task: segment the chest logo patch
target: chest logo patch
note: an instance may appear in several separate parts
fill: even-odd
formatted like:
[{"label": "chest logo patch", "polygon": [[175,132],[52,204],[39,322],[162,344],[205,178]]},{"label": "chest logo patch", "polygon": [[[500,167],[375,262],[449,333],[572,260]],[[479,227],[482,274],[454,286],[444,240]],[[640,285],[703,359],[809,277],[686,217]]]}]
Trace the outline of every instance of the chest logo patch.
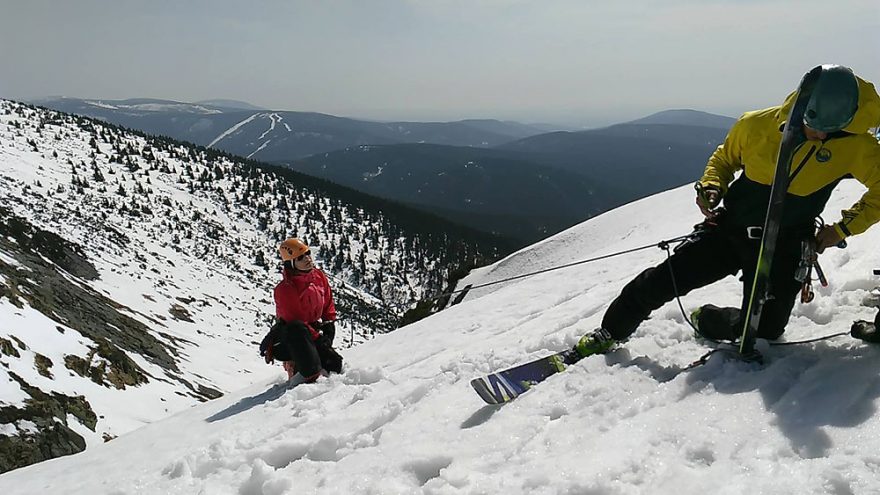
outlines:
[{"label": "chest logo patch", "polygon": [[832,155],[831,151],[826,148],[820,148],[816,153],[816,160],[821,163],[827,162],[831,159]]}]

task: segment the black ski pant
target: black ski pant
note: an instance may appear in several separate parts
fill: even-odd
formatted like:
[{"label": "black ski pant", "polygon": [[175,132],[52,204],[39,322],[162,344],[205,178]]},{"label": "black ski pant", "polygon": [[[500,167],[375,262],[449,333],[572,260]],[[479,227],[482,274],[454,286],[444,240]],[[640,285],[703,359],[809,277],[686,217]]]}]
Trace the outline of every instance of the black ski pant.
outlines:
[{"label": "black ski pant", "polygon": [[[698,226],[696,238],[682,245],[664,262],[643,272],[625,286],[618,297],[610,305],[603,318],[602,325],[617,340],[625,340],[634,332],[641,322],[648,318],[651,312],[675,298],[677,290],[679,296],[742,271],[743,296],[741,307],[742,315],[747,311],[761,243],[759,228],[731,225],[722,217],[714,224],[705,223]],[[780,232],[772,265],[769,284],[769,299],[762,310],[757,337],[776,340],[783,333],[801,286],[794,278],[801,259],[801,242],[814,234],[814,227],[810,225],[799,228],[785,229]]]},{"label": "black ski pant", "polygon": [[332,341],[323,335],[316,340],[312,340],[312,335],[305,323],[298,321],[294,321],[281,326],[274,338],[274,344],[272,353],[274,358],[283,361],[294,361],[297,371],[304,377],[309,377],[318,373],[322,368],[330,372],[340,373],[342,369],[342,358],[332,347]]}]

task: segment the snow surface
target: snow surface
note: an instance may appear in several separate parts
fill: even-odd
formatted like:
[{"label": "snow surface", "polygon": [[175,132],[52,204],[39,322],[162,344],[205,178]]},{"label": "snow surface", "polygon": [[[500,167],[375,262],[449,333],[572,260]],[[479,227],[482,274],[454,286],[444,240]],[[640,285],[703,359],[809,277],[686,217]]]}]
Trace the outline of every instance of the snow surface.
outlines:
[{"label": "snow surface", "polygon": [[[580,336],[598,325],[608,301],[639,271],[662,260],[666,253],[654,248],[593,263],[587,263],[473,291],[463,302],[429,318],[346,351],[346,372],[287,389],[279,376],[144,427],[77,455],[53,460],[0,475],[0,493],[215,494],[349,493],[366,494],[519,494],[704,494],[863,494],[880,492],[880,418],[876,415],[880,394],[880,348],[846,337],[797,346],[773,348],[758,340],[767,361],[763,367],[717,356],[692,372],[676,373],[708,351],[692,334],[673,302],[656,311],[624,347],[606,355],[585,359],[505,406],[485,406],[467,383],[474,377],[572,346]],[[689,185],[635,202],[588,221],[476,272],[461,283],[479,284],[654,243],[689,232],[699,218]],[[814,303],[796,306],[785,337],[792,341],[846,331],[854,318],[873,318],[875,309],[862,304],[877,283],[870,270],[879,266],[880,227],[851,239],[847,250],[833,249],[820,257],[831,285],[818,289]],[[704,303],[736,305],[741,283],[731,277],[683,297],[686,310]],[[864,190],[852,180],[840,185],[824,216],[833,222]]]}]

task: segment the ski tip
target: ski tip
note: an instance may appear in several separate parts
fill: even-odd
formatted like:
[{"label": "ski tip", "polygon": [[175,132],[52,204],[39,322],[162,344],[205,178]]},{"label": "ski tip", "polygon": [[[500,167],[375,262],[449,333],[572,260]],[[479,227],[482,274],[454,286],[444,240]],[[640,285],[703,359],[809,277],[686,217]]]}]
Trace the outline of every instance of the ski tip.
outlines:
[{"label": "ski tip", "polygon": [[488,404],[493,405],[500,403],[498,399],[490,392],[487,384],[483,378],[474,378],[470,383],[479,396]]},{"label": "ski tip", "polygon": [[511,401],[520,394],[509,386],[497,386],[493,387],[490,382],[491,377],[481,377],[471,380],[471,385],[480,397],[488,404],[493,405],[502,404]]}]

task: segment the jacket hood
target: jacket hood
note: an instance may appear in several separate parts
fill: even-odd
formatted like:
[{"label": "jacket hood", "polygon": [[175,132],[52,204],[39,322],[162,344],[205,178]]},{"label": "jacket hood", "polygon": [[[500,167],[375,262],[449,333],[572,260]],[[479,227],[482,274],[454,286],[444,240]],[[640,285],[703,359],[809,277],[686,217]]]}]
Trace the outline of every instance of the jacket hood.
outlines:
[{"label": "jacket hood", "polygon": [[[856,76],[859,86],[859,97],[858,108],[852,122],[842,130],[851,134],[858,134],[867,133],[869,129],[873,128],[880,127],[880,98],[873,84],[857,76]],[[797,92],[795,91],[787,96],[783,104],[779,109],[776,117],[780,127],[784,124],[794,104],[795,98]]]}]

